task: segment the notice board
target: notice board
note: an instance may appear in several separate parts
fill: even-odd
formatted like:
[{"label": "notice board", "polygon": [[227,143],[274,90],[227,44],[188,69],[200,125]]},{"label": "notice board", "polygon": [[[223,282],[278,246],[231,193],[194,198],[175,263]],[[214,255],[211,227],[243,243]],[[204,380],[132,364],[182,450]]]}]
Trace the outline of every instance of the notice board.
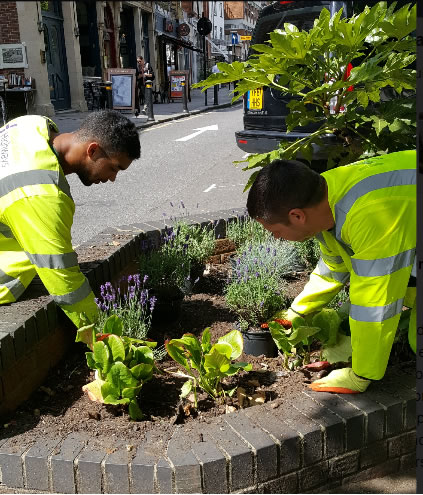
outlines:
[{"label": "notice board", "polygon": [[190,88],[189,74],[189,70],[173,70],[169,72],[170,85],[170,93],[169,97],[172,103],[174,99],[182,99],[183,95],[183,87],[181,83],[185,82],[187,89],[187,96],[189,101],[191,101]]}]

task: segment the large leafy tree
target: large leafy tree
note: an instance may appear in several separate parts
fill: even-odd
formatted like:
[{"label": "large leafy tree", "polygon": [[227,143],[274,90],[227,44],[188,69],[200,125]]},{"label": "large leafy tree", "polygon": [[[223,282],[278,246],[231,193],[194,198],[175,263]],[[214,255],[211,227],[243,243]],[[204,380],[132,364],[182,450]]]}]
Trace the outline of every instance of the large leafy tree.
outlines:
[{"label": "large leafy tree", "polygon": [[[397,10],[395,2],[388,8],[386,2],[379,2],[371,8],[366,6],[362,12],[349,18],[342,18],[342,9],[331,18],[328,9],[323,9],[309,31],[300,31],[295,25],[284,23],[284,29],[277,29],[270,34],[270,40],[264,44],[253,45],[255,52],[246,62],[218,63],[220,73],[215,73],[196,85],[204,90],[216,84],[237,81],[233,102],[248,91],[265,86],[293,96],[288,105],[290,112],[286,119],[287,131],[316,122],[319,127],[308,136],[290,143],[283,141],[276,150],[269,153],[250,155],[244,171],[264,166],[276,158],[291,159],[301,154],[306,160],[311,161],[313,143],[320,145],[323,134],[334,133],[339,137],[338,145],[329,148],[328,168],[353,162],[363,155],[371,155],[415,148],[415,102],[416,72],[413,67],[416,56],[415,38],[411,35],[416,28],[416,6],[408,4]],[[250,186],[256,175],[256,171],[251,177],[246,188]]]}]

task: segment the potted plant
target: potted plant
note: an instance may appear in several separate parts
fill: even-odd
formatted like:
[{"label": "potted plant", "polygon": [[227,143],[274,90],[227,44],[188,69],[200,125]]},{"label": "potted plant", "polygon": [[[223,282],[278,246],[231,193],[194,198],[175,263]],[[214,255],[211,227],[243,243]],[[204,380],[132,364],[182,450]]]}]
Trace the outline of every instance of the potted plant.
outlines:
[{"label": "potted plant", "polygon": [[186,256],[186,250],[182,249],[170,249],[162,247],[157,250],[151,250],[142,254],[139,261],[140,272],[148,275],[148,279],[146,284],[150,291],[150,294],[157,298],[153,316],[153,323],[160,323],[164,321],[174,321],[179,318],[187,280],[190,280],[190,263]]},{"label": "potted plant", "polygon": [[[268,328],[263,326],[277,311],[284,307],[285,299],[283,292],[284,282],[273,265],[269,261],[269,257],[264,257],[268,264],[261,264],[262,259],[258,257],[252,259],[248,250],[239,256],[237,260],[238,265],[233,275],[231,282],[226,286],[225,295],[227,306],[238,315],[238,325],[244,337],[244,351],[248,354],[257,355],[264,354],[270,357],[276,356],[277,350]],[[268,254],[264,248],[263,254]]]}]

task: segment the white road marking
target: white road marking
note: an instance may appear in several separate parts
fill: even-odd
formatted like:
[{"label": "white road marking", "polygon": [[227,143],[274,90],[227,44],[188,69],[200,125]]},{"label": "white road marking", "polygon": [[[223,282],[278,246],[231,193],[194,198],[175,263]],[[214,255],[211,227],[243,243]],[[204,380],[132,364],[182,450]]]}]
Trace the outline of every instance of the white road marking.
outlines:
[{"label": "white road marking", "polygon": [[182,138],[177,139],[174,141],[179,141],[183,142],[187,141],[208,130],[218,130],[218,126],[216,125],[210,125],[212,126],[208,126],[200,128],[192,129],[198,132],[196,132]]},{"label": "white road marking", "polygon": [[215,188],[216,188],[216,184],[213,184],[209,187],[202,192],[206,193],[210,191]]}]

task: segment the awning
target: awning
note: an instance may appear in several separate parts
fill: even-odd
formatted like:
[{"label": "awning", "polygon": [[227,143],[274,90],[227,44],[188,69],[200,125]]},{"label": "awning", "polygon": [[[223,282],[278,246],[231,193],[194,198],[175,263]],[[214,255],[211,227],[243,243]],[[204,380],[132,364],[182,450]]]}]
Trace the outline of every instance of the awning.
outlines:
[{"label": "awning", "polygon": [[195,51],[202,53],[203,51],[204,50],[195,47],[189,42],[186,41],[182,39],[172,37],[163,33],[164,34],[158,34],[159,37],[166,42],[175,44],[189,49]]}]

